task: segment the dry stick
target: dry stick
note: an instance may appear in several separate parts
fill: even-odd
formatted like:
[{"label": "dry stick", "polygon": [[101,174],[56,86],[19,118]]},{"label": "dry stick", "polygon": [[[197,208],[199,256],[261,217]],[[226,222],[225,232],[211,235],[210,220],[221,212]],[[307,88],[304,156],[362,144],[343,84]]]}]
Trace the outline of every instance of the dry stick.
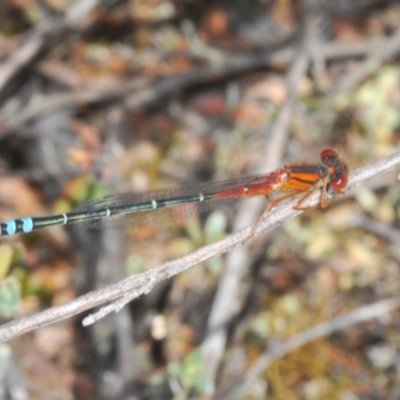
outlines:
[{"label": "dry stick", "polygon": [[71,92],[46,96],[36,100],[18,113],[18,115],[5,116],[0,119],[0,124],[4,125],[4,129],[0,129],[0,133],[8,132],[7,130],[20,128],[33,119],[45,114],[74,105],[89,103],[97,103],[106,100],[116,99],[137,91],[139,92],[139,96],[146,105],[147,99],[147,92],[151,90],[147,88],[151,83],[148,79],[140,78],[133,79],[108,83]]},{"label": "dry stick", "polygon": [[50,20],[46,21],[33,30],[33,33],[29,35],[29,39],[0,66],[0,93],[9,82],[13,79],[25,68],[32,63],[39,54],[45,47],[49,41],[53,40],[55,36],[59,34],[69,26],[75,26],[81,22],[94,7],[98,4],[99,0],[84,0],[72,5],[67,12],[65,19]]},{"label": "dry stick", "polygon": [[48,28],[46,24],[45,29],[42,25],[40,31],[35,33],[26,43],[10,56],[8,60],[0,67],[0,93],[6,85],[13,77],[31,62],[42,49],[44,45],[46,32]]},{"label": "dry stick", "polygon": [[[137,297],[150,287],[163,280],[168,279],[173,276],[213,257],[227,252],[239,245],[249,234],[252,227],[248,227],[220,241],[202,248],[184,257],[163,264],[149,271],[129,277],[113,285],[89,293],[63,305],[56,306],[28,317],[23,317],[18,320],[7,323],[0,327],[0,342],[6,341],[40,327],[48,325],[110,301],[115,300],[134,290]],[[393,168],[400,165],[400,152],[396,152],[390,156],[367,165],[350,174],[348,189],[349,190],[367,180],[387,172]],[[291,199],[274,208],[259,225],[256,231],[255,236],[265,233],[281,224],[285,221],[298,215],[304,211],[292,209],[298,199]],[[320,203],[320,193],[315,192],[303,206],[311,207],[316,206]]]},{"label": "dry stick", "polygon": [[[92,329],[90,334],[94,336],[97,350],[106,342],[111,339],[110,335],[115,336],[116,352],[116,365],[113,367],[120,372],[121,385],[120,390],[122,389],[143,370],[143,366],[137,362],[139,352],[137,340],[136,342],[132,336],[134,320],[131,317],[129,308],[125,308],[121,312],[113,314],[111,318],[102,320],[96,330]],[[118,281],[126,277],[126,272],[124,266],[125,249],[126,247],[125,232],[118,230],[109,230],[100,235],[100,239],[99,244],[102,248],[98,259],[91,257],[85,257],[86,267],[86,271],[90,271],[91,269],[89,264],[94,261],[96,265],[95,279],[93,273],[86,273],[86,279],[95,280],[97,287],[103,287]],[[114,329],[111,331],[106,328],[107,333],[98,334],[112,322]],[[96,374],[102,374],[104,366],[97,365]],[[120,397],[117,390],[113,396]],[[115,265],[117,268],[109,268],[110,265]]]},{"label": "dry stick", "polygon": [[360,83],[380,68],[384,62],[392,58],[400,52],[400,26],[394,33],[393,35],[388,38],[382,43],[378,43],[371,47],[367,58],[362,63],[356,64],[350,72],[345,74],[341,81],[339,81],[330,97],[334,99],[343,93],[347,93],[359,86]]},{"label": "dry stick", "polygon": [[[202,372],[207,384],[208,394],[212,395],[215,390],[215,381],[220,363],[224,355],[227,336],[228,327],[224,322],[228,321],[233,317],[239,296],[240,283],[247,267],[248,254],[246,246],[236,249],[229,254],[226,260],[226,267],[219,282],[218,288],[209,317],[206,337],[201,346],[202,358]],[[309,62],[307,54],[299,54],[288,73],[287,80],[288,94],[287,99],[281,110],[271,131],[270,139],[264,151],[263,164],[257,167],[259,173],[266,170],[272,170],[276,169],[286,146],[289,131],[289,127],[297,97],[299,83],[307,70]],[[234,231],[249,223],[254,224],[259,218],[262,205],[261,201],[249,208],[243,201],[237,213],[237,217],[234,223]],[[218,330],[217,327],[224,327]]]},{"label": "dry stick", "polygon": [[296,348],[303,346],[315,340],[329,335],[337,331],[343,330],[351,326],[361,322],[380,317],[400,307],[400,297],[389,299],[374,303],[370,305],[359,308],[347,314],[332,319],[328,321],[313,327],[296,335],[281,343],[274,343],[272,348],[265,352],[255,364],[248,371],[242,384],[234,389],[231,393],[223,397],[224,400],[236,400],[244,397],[250,388],[252,384],[263,371],[270,366],[272,362],[283,357]]},{"label": "dry stick", "polygon": [[91,314],[83,319],[82,324],[84,326],[89,326],[113,312],[118,312],[128,303],[134,299],[139,297],[144,294],[148,294],[153,288],[158,281],[154,280],[150,280],[140,288],[126,293],[120,298],[114,302],[106,306],[100,308],[98,312]]},{"label": "dry stick", "polygon": [[[234,314],[234,309],[239,297],[239,286],[246,268],[248,256],[245,248],[238,248],[228,254],[226,261],[226,267],[219,282],[218,288],[209,318],[206,337],[201,346],[202,356],[202,372],[207,384],[207,393],[212,396],[216,390],[215,382],[219,367],[225,351],[228,326],[225,322],[230,320]],[[299,50],[287,75],[287,99],[280,111],[271,131],[270,138],[264,151],[263,164],[258,167],[259,172],[276,169],[286,146],[289,132],[289,128],[297,98],[299,84],[308,68],[309,64],[308,50]],[[239,227],[243,226],[243,221],[255,223],[259,217],[261,205],[261,201],[252,207],[249,207],[243,202],[234,225]],[[307,41],[310,35],[306,35],[303,44]],[[307,27],[311,21],[311,20],[307,20]]]},{"label": "dry stick", "polygon": [[377,236],[383,237],[384,239],[388,241],[387,254],[392,258],[398,262],[400,262],[400,250],[399,246],[400,240],[400,230],[387,225],[387,224],[375,220],[371,218],[364,214],[358,214],[352,215],[348,224],[349,227],[358,227],[370,232]]},{"label": "dry stick", "polygon": [[[3,135],[9,129],[22,127],[31,120],[38,117],[44,113],[48,113],[60,108],[79,105],[89,102],[99,102],[118,97],[126,97],[124,101],[125,106],[132,110],[146,105],[164,96],[197,84],[205,82],[217,81],[226,77],[258,68],[276,68],[291,65],[299,53],[292,49],[282,49],[267,55],[252,55],[247,54],[243,56],[227,57],[224,62],[208,67],[198,68],[186,74],[181,74],[174,76],[169,76],[162,79],[158,78],[153,83],[135,78],[131,81],[118,82],[106,87],[87,88],[63,94],[44,96],[40,102],[28,106],[16,115],[4,115],[0,120],[0,125],[4,126],[0,131]],[[365,55],[371,47],[370,42],[364,42],[359,44],[341,45],[334,43],[326,43],[321,49],[322,56],[327,60],[349,57],[355,57]]]},{"label": "dry stick", "polygon": [[0,371],[2,383],[2,387],[7,389],[8,392],[13,394],[13,399],[29,399],[29,393],[27,388],[28,384],[24,376],[22,376],[19,363],[17,361],[14,356],[14,353],[11,348],[8,344],[0,344]]}]

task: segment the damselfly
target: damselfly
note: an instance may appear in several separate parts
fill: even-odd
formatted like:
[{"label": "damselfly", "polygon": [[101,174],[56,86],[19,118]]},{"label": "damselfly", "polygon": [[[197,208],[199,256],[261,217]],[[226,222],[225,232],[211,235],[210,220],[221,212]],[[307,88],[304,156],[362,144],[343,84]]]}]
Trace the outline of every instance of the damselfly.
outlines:
[{"label": "damselfly", "polygon": [[[8,236],[21,233],[25,233],[55,225],[61,225],[80,222],[93,229],[121,228],[130,228],[148,225],[157,225],[164,224],[168,220],[181,219],[189,214],[194,212],[208,210],[215,207],[219,202],[234,198],[263,195],[269,200],[266,212],[271,208],[284,200],[298,196],[298,200],[293,207],[297,209],[302,209],[306,199],[317,190],[321,191],[319,205],[322,209],[328,205],[327,196],[328,189],[332,188],[335,192],[341,193],[347,187],[348,173],[347,165],[341,161],[337,152],[331,149],[325,149],[320,154],[321,162],[317,164],[303,163],[288,165],[266,175],[253,176],[218,182],[205,183],[141,193],[120,194],[107,196],[98,200],[91,200],[84,203],[74,212],[43,217],[30,217],[12,220],[0,224],[0,236]],[[282,194],[279,198],[270,199],[271,195]]]}]

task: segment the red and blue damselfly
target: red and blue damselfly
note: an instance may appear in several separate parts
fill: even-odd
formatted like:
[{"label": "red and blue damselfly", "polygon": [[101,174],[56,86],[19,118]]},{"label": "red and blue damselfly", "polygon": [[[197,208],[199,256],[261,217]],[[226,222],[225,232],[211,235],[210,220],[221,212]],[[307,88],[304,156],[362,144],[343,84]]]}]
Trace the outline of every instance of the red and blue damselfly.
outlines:
[{"label": "red and blue damselfly", "polygon": [[212,209],[222,202],[230,199],[261,195],[266,196],[269,202],[265,213],[280,202],[298,196],[298,200],[293,207],[297,209],[302,209],[306,199],[316,191],[321,191],[319,205],[322,209],[328,205],[327,194],[330,188],[339,193],[343,192],[347,185],[348,179],[348,169],[335,150],[325,149],[320,154],[321,162],[316,164],[308,163],[300,163],[288,165],[268,174],[235,179],[219,182],[203,183],[174,188],[145,192],[112,195],[104,197],[98,200],[92,200],[85,202],[74,212],[43,217],[30,217],[12,220],[0,224],[0,236],[8,236],[16,234],[25,233],[52,226],[81,222],[92,229],[131,228],[164,224],[168,220],[172,221],[183,218],[192,213]]}]

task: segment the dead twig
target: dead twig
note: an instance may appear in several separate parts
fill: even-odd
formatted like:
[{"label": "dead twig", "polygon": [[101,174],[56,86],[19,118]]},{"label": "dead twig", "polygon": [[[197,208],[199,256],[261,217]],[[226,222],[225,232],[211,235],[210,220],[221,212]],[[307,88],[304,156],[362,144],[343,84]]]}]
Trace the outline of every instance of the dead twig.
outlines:
[{"label": "dead twig", "polygon": [[[233,317],[240,293],[240,284],[247,268],[247,248],[241,247],[234,250],[229,254],[226,260],[226,268],[221,277],[215,299],[211,310],[207,328],[207,335],[201,346],[202,356],[202,366],[203,376],[206,380],[209,394],[213,395],[218,368],[225,352],[228,326],[222,323]],[[296,59],[287,75],[287,82],[288,92],[287,99],[282,107],[272,128],[269,137],[268,144],[264,150],[263,165],[258,166],[255,173],[261,173],[263,169],[272,170],[277,169],[286,145],[290,130],[290,124],[297,99],[299,83],[306,72],[309,64],[308,55],[303,51]],[[259,202],[250,208],[243,202],[237,213],[233,226],[235,231],[249,223],[255,224],[259,217],[262,206],[262,198]]]},{"label": "dead twig", "polygon": [[362,82],[381,67],[383,63],[391,59],[400,52],[400,28],[398,28],[393,35],[382,42],[381,43],[372,45],[366,59],[360,63],[354,66],[354,68],[346,74],[344,76],[338,83],[335,90],[331,93],[330,97],[334,99],[344,93],[347,93],[359,86],[361,82]]},{"label": "dead twig", "polygon": [[[250,232],[252,228],[248,227],[220,241],[202,248],[184,257],[163,264],[149,271],[129,277],[117,283],[82,296],[66,304],[54,307],[27,317],[4,324],[0,329],[0,342],[7,341],[30,331],[56,322],[97,306],[120,299],[136,290],[129,298],[134,298],[150,290],[155,284],[171,277],[213,257],[227,252],[240,245]],[[367,165],[355,171],[349,176],[348,191],[359,185],[366,180],[376,177],[400,165],[400,152],[396,152],[390,156]],[[285,221],[298,215],[303,211],[292,209],[298,199],[292,199],[279,205],[266,215],[255,231],[255,236],[265,233],[281,224]],[[315,193],[304,202],[304,206],[318,206],[320,199],[319,193]]]},{"label": "dead twig", "polygon": [[400,306],[400,297],[394,297],[396,298],[384,300],[355,310],[349,313],[332,319],[293,336],[284,342],[280,343],[274,343],[272,348],[265,352],[254,365],[250,368],[245,377],[243,382],[229,394],[223,397],[223,400],[236,400],[244,397],[257,377],[276,360],[282,358],[290,352],[315,340],[332,334],[337,331],[341,331],[351,326],[361,322],[381,317],[399,308]]},{"label": "dead twig", "polygon": [[[62,93],[45,96],[41,98],[40,102],[36,102],[19,111],[17,115],[3,115],[0,119],[0,133],[4,134],[15,129],[20,129],[29,122],[45,113],[53,112],[57,109],[89,103],[96,103],[116,98],[122,98],[126,108],[133,110],[147,105],[162,97],[201,83],[215,82],[237,74],[260,68],[276,68],[292,65],[298,54],[297,49],[288,48],[278,50],[267,55],[263,54],[258,55],[248,54],[242,56],[226,57],[224,61],[210,66],[196,69],[185,74],[180,74],[163,78],[158,78],[153,82],[135,78],[131,80],[112,84],[106,87],[86,88],[67,93]],[[356,44],[342,45],[335,43],[327,43],[321,48],[322,56],[327,60],[365,55],[370,48],[370,42]]]},{"label": "dead twig", "polygon": [[84,0],[71,6],[66,15],[65,19],[57,19],[45,21],[34,30],[29,36],[28,40],[3,63],[0,67],[0,96],[7,85],[38,57],[40,53],[44,50],[48,43],[70,26],[77,26],[99,2],[98,0]]}]

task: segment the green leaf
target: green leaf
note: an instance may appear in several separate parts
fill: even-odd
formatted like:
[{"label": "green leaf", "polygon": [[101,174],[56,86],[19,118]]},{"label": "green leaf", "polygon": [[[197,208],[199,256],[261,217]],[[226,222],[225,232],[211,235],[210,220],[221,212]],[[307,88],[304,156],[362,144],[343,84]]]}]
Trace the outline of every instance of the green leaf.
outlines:
[{"label": "green leaf", "polygon": [[223,239],[228,223],[227,216],[223,212],[219,211],[215,211],[208,217],[204,227],[204,232],[206,239],[207,243],[212,243],[219,240]]},{"label": "green leaf", "polygon": [[21,298],[21,293],[19,281],[13,277],[8,277],[0,282],[0,314],[6,317],[10,317],[14,312],[18,306]]},{"label": "green leaf", "polygon": [[181,387],[183,391],[189,390],[193,388],[201,395],[206,394],[207,388],[207,382],[206,377],[201,374],[202,358],[202,354],[200,350],[196,350],[187,355],[180,363],[174,363],[170,369],[170,375],[174,378],[179,382]]},{"label": "green leaf", "polygon": [[5,243],[4,244],[0,244],[0,279],[5,277],[7,274],[11,265],[11,264],[13,257],[13,250],[11,246]]}]

